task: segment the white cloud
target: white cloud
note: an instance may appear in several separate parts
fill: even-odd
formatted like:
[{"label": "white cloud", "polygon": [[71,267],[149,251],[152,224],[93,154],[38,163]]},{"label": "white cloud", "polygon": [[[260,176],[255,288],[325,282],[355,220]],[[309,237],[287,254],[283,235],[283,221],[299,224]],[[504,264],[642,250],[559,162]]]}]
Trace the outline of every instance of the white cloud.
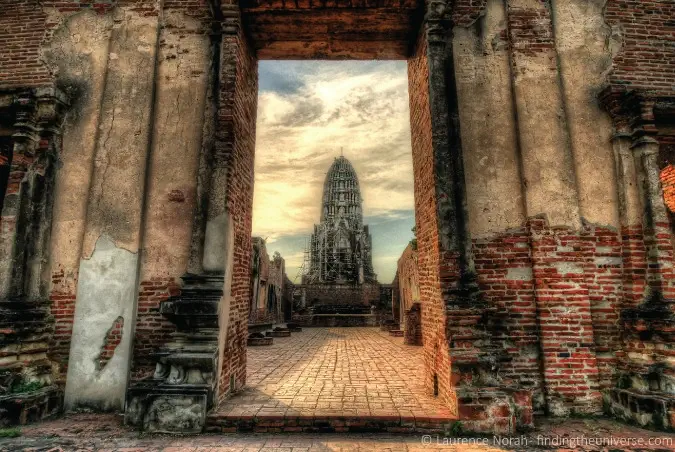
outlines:
[{"label": "white cloud", "polygon": [[[351,62],[261,62],[261,89],[258,109],[253,234],[268,238],[269,245],[283,236],[311,234],[313,224],[319,221],[321,192],[325,174],[334,158],[344,149],[344,154],[353,164],[359,177],[364,203],[364,216],[395,217],[401,211],[410,211],[413,207],[413,185],[406,67],[404,62],[365,63]],[[390,265],[391,257],[379,257],[375,249],[375,262]],[[303,259],[301,254],[285,257],[288,263]]]}]

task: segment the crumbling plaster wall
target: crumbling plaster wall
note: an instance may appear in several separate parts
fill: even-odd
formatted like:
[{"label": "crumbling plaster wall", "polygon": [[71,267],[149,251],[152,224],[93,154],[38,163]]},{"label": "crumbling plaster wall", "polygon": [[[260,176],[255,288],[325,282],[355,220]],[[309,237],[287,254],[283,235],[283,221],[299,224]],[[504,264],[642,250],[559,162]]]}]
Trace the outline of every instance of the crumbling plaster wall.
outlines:
[{"label": "crumbling plaster wall", "polygon": [[[113,21],[103,95],[101,100],[99,129],[95,141],[95,154],[90,185],[81,255],[73,330],[66,385],[65,402],[67,408],[83,405],[92,405],[105,409],[122,408],[130,366],[136,309],[139,259],[149,145],[152,131],[155,72],[158,38],[158,16],[145,16],[119,7],[110,11]],[[120,316],[125,319],[126,327],[119,347],[104,370],[98,371],[94,364],[100,352],[101,342],[96,340]]]},{"label": "crumbling plaster wall", "polygon": [[69,90],[74,102],[64,124],[63,142],[55,188],[55,202],[53,214],[51,250],[52,287],[51,292],[52,310],[55,320],[55,330],[51,352],[53,358],[59,366],[58,373],[61,378],[65,377],[71,338],[79,267],[85,226],[88,196],[91,181],[97,133],[99,125],[100,109],[104,89],[113,21],[112,14],[99,15],[92,11],[83,11],[67,18],[56,10],[49,10],[53,21],[60,24],[43,53],[45,60],[55,73],[59,84]]},{"label": "crumbling plaster wall", "polygon": [[[611,385],[611,373],[618,342],[617,322],[621,287],[619,272],[621,268],[619,206],[611,143],[612,127],[609,117],[601,108],[596,97],[606,83],[615,47],[611,32],[604,22],[604,1],[561,0],[546,2],[531,0],[487,1],[480,14],[462,16],[454,30],[454,51],[467,188],[468,222],[473,244],[473,254],[482,296],[497,309],[498,325],[492,333],[513,359],[501,368],[505,384],[533,389],[535,408],[544,409],[543,384],[548,377],[549,390],[556,395],[549,398],[549,408],[559,413],[569,409],[596,411],[600,408],[596,388]],[[581,362],[583,378],[565,383],[590,390],[569,392],[554,381],[567,365],[576,367]],[[592,337],[597,346],[564,350],[563,339],[585,343]],[[578,293],[577,301],[564,293],[563,286]],[[534,224],[527,220],[544,218],[543,230]],[[538,362],[544,360],[544,376]],[[570,240],[579,233],[585,238]],[[569,311],[570,303],[580,306]],[[563,330],[554,331],[562,321]]]},{"label": "crumbling plaster wall", "polygon": [[[56,28],[44,49],[44,57],[59,85],[75,100],[64,127],[64,148],[57,177],[52,255],[52,297],[56,326],[52,355],[60,365],[59,372],[63,379],[67,371],[66,406],[86,405],[104,409],[122,408],[128,375],[145,376],[152,368],[149,353],[168,340],[172,327],[157,311],[160,301],[178,293],[177,278],[187,271],[192,230],[196,196],[197,176],[205,120],[210,121],[206,104],[212,66],[212,42],[194,7],[188,13],[180,8],[159,9],[160,3],[147,2],[141,12],[138,3],[102,11],[87,10],[67,13],[45,9]],[[107,333],[118,318],[124,319],[120,344],[108,349],[113,353],[104,368],[97,364]]]}]

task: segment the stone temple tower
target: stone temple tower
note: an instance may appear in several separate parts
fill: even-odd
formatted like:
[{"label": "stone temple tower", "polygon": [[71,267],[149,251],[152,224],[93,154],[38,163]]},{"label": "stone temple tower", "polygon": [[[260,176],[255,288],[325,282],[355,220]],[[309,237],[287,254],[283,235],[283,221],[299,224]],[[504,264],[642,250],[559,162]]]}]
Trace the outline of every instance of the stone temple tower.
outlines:
[{"label": "stone temple tower", "polygon": [[373,270],[371,253],[372,241],[367,225],[363,225],[362,200],[357,175],[351,163],[341,155],[334,160],[325,178],[321,209],[320,223],[314,225],[314,232],[311,237],[310,243],[308,269],[303,278],[303,284],[359,284],[376,282],[376,275]]}]

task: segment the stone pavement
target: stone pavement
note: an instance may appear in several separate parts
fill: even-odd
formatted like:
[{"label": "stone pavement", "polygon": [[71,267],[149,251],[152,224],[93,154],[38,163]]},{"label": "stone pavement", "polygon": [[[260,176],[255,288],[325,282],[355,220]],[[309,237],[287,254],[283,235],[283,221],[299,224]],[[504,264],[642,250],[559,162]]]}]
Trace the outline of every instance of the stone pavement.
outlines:
[{"label": "stone pavement", "polygon": [[[30,450],[45,451],[107,450],[120,452],[143,451],[279,452],[324,451],[456,451],[537,450],[646,450],[675,451],[675,435],[653,432],[604,419],[538,419],[536,431],[500,441],[492,436],[468,438],[448,438],[434,434],[353,433],[323,433],[332,420],[351,416],[400,422],[410,417],[428,427],[431,419],[455,422],[448,413],[423,391],[421,377],[421,348],[402,345],[402,338],[394,338],[374,328],[308,328],[287,338],[275,338],[273,346],[248,349],[249,388],[231,399],[210,416],[211,429],[221,431],[232,428],[233,433],[210,433],[194,436],[180,436],[143,434],[123,427],[121,414],[72,414],[55,420],[22,427],[20,438],[0,438],[0,451]],[[227,425],[222,416],[243,420],[248,433]],[[312,422],[309,426],[288,424],[289,419],[302,420],[303,416]],[[330,430],[348,431],[346,423],[335,423]],[[604,441],[605,448],[588,443],[590,439]],[[570,440],[583,441],[582,445],[570,444]],[[316,420],[327,422],[317,429]],[[255,419],[263,423],[250,424]]]},{"label": "stone pavement", "polygon": [[[613,451],[626,450],[675,451],[675,435],[653,432],[603,419],[538,420],[536,431],[511,439],[487,437],[483,438],[448,438],[419,435],[399,435],[384,433],[354,434],[262,433],[203,434],[196,436],[148,435],[123,428],[121,415],[107,414],[72,414],[59,419],[22,427],[20,438],[0,439],[0,451],[112,451],[119,452],[152,451],[175,452],[179,451],[200,452],[306,452],[332,451],[377,452],[381,451],[398,452],[496,451],[509,450],[529,451],[540,450],[609,450]],[[551,442],[556,439],[560,441],[582,438],[605,441],[609,446],[601,447],[593,445],[580,446],[567,444],[560,448]],[[445,445],[453,441],[460,444]]]},{"label": "stone pavement", "polygon": [[214,430],[226,432],[239,430],[272,431],[297,431],[323,429],[342,431],[369,428],[400,432],[424,429],[441,431],[451,427],[455,420],[451,413],[434,398],[426,393],[423,386],[422,347],[403,345],[403,337],[394,337],[373,327],[352,328],[308,328],[287,338],[274,338],[273,346],[249,347],[247,354],[247,388],[224,403],[209,416],[208,424]]}]

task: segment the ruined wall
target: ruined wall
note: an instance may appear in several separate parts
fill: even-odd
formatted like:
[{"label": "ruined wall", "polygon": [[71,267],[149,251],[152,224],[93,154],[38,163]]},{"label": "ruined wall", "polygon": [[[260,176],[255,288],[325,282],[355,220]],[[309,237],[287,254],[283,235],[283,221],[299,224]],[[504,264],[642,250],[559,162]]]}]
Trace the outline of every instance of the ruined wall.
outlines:
[{"label": "ruined wall", "polygon": [[[55,200],[50,256],[52,313],[56,324],[49,355],[57,365],[55,374],[63,381],[68,373],[66,399],[69,406],[88,405],[104,408],[121,408],[131,363],[132,341],[135,337],[134,377],[148,375],[154,366],[148,355],[166,340],[173,327],[158,313],[159,302],[179,292],[177,278],[185,273],[190,252],[191,219],[195,208],[197,169],[201,148],[206,99],[212,59],[210,25],[202,20],[210,15],[205,2],[164,2],[138,1],[98,4],[95,8],[76,2],[13,2],[11,21],[34,24],[29,33],[15,33],[13,39],[19,55],[0,60],[1,87],[56,85],[73,100],[63,128],[63,144],[54,194]],[[24,69],[32,75],[29,83],[23,73]]]},{"label": "ruined wall", "polygon": [[397,267],[398,287],[394,289],[398,291],[397,297],[398,303],[399,317],[394,319],[400,324],[401,329],[406,329],[406,312],[411,308],[413,304],[420,302],[420,292],[418,268],[418,255],[417,250],[413,248],[411,244],[408,244],[397,263]]},{"label": "ruined wall", "polygon": [[[421,30],[413,55],[408,62],[408,67],[414,183],[420,293],[422,304],[421,322],[424,340],[425,385],[429,393],[438,393],[452,410],[456,409],[450,374],[451,365],[447,339],[447,321],[441,283],[441,266],[444,265],[444,273],[450,276],[458,274],[453,257],[450,252],[441,253],[439,214],[437,200],[434,150],[433,146],[429,64],[427,52],[427,38],[425,32]],[[453,282],[449,280],[442,283],[450,287]]]},{"label": "ruined wall", "polygon": [[370,284],[366,283],[361,285],[341,285],[319,284],[313,284],[295,285],[296,289],[303,292],[307,306],[322,305],[329,306],[333,305],[342,306],[368,307],[372,304],[378,303],[380,294],[379,289],[379,284]]},{"label": "ruined wall", "polygon": [[232,276],[227,328],[220,328],[225,340],[220,340],[221,348],[220,398],[225,397],[244,386],[246,377],[246,349],[248,310],[250,297],[251,243],[255,133],[258,82],[256,57],[241,29],[239,11],[236,6],[222,6],[228,13],[228,21],[222,26],[224,31],[220,59],[220,85],[216,135],[216,153],[221,154],[227,169],[226,206],[231,218],[233,241],[232,247],[233,257]]},{"label": "ruined wall", "polygon": [[[536,408],[560,415],[571,411],[596,412],[601,408],[600,392],[617,384],[617,370],[626,365],[624,350],[636,358],[637,343],[623,345],[620,318],[621,308],[646,301],[649,287],[661,284],[670,268],[669,236],[661,227],[653,240],[643,234],[643,195],[633,181],[645,163],[632,158],[629,141],[615,138],[617,130],[598,98],[609,83],[673,93],[663,81],[672,76],[671,51],[666,44],[671,27],[664,16],[672,17],[672,4],[657,1],[648,15],[641,2],[560,0],[547,2],[520,0],[486,2],[459,2],[454,12],[454,51],[467,188],[468,220],[481,295],[495,310],[491,335],[512,359],[501,366],[502,384],[532,389]],[[651,259],[666,269],[649,271],[650,247],[656,248]]]}]

